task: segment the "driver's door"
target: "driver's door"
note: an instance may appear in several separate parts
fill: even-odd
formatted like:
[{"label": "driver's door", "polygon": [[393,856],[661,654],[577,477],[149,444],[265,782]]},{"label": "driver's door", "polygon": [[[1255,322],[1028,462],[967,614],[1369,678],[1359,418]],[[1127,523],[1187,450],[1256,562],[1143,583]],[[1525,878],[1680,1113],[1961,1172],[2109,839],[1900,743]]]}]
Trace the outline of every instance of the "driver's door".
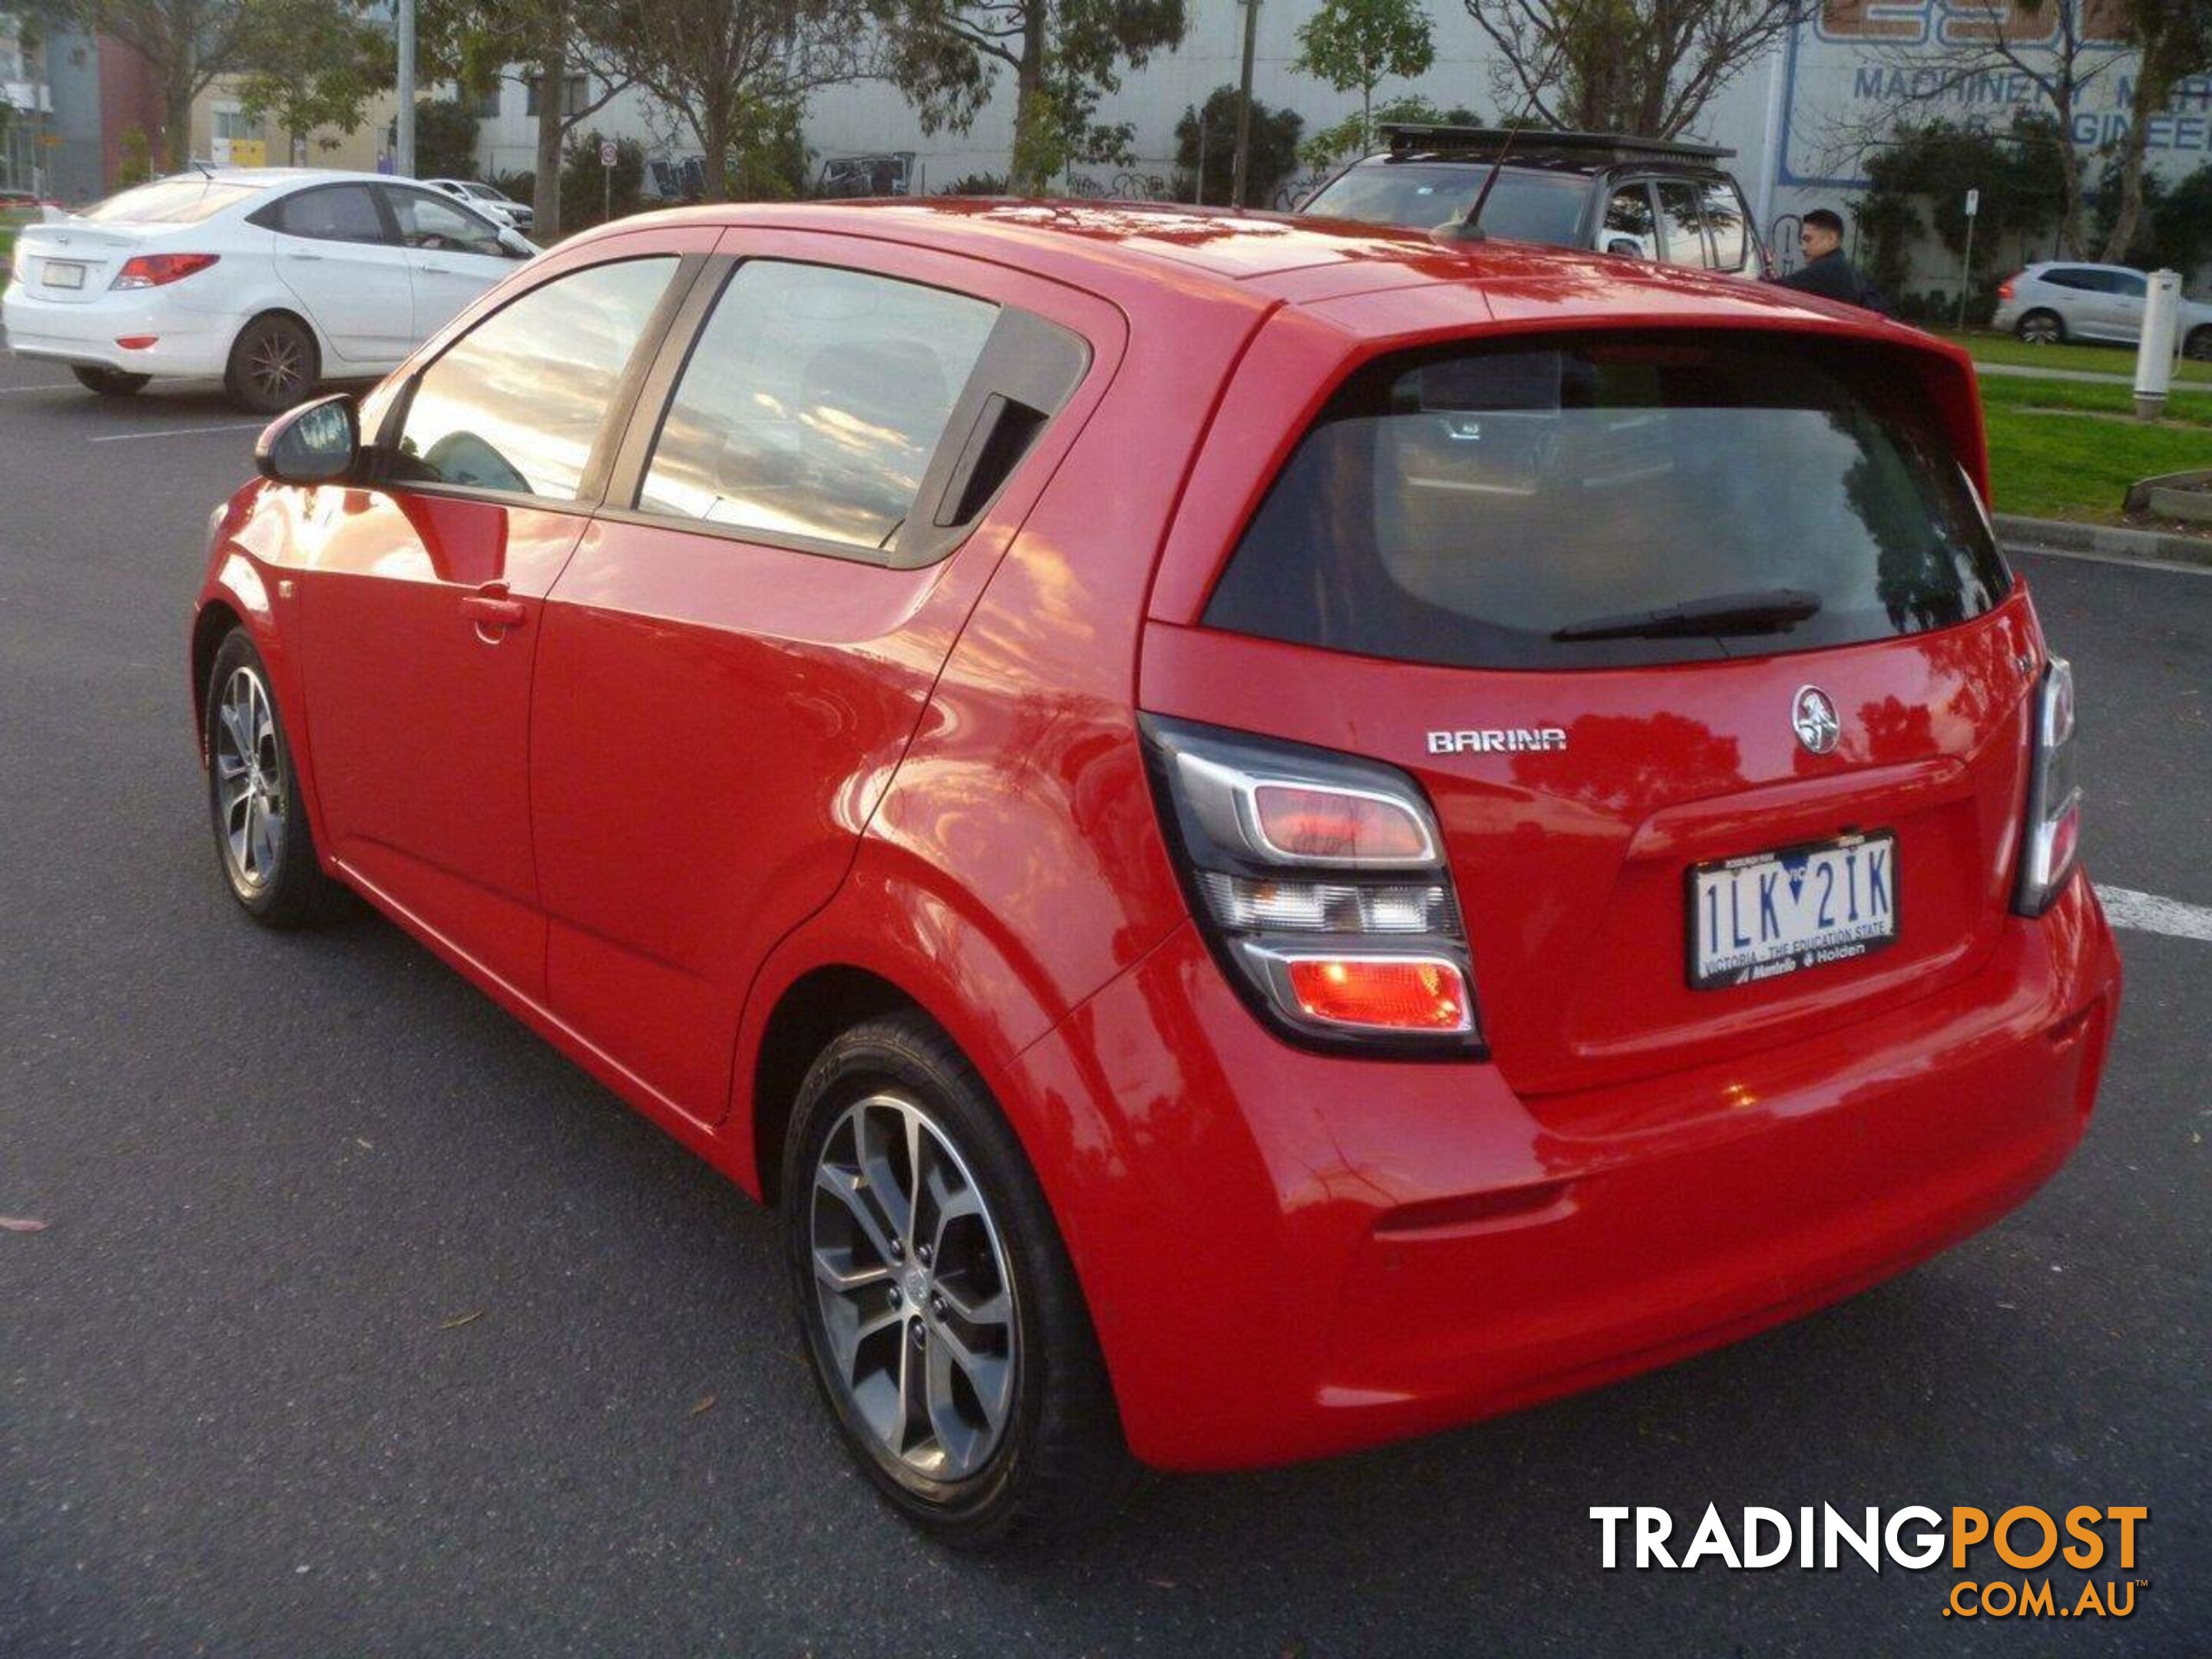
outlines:
[{"label": "driver's door", "polygon": [[489,218],[443,193],[413,185],[380,185],[392,214],[399,242],[407,259],[412,284],[414,339],[425,341],[487,289],[512,272],[520,256],[508,251]]},{"label": "driver's door", "polygon": [[335,856],[387,899],[526,994],[542,996],[545,932],[532,848],[526,758],[530,685],[543,599],[568,558],[601,489],[628,368],[649,350],[672,308],[680,258],[668,251],[592,264],[540,283],[485,319],[423,368],[390,404],[366,487],[318,491],[301,538],[301,657],[322,814]]}]

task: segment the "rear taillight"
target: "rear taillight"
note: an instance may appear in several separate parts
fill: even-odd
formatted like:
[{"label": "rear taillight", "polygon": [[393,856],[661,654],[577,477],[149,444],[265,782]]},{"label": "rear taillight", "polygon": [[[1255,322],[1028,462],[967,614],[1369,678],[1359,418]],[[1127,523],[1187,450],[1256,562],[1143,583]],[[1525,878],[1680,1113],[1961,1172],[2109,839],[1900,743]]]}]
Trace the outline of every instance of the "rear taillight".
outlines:
[{"label": "rear taillight", "polygon": [[1469,957],[1452,880],[1430,805],[1412,777],[1382,763],[1191,722],[1144,717],[1148,764],[1193,911],[1224,969],[1247,1000],[1285,1035],[1316,1046],[1411,1054],[1468,1054],[1480,1052]]},{"label": "rear taillight", "polygon": [[2017,277],[2008,277],[2000,282],[1996,291],[1999,299],[2008,301],[2014,297],[2014,283]]},{"label": "rear taillight", "polygon": [[219,256],[205,253],[177,253],[135,256],[125,262],[110,285],[114,289],[133,289],[163,286],[183,279],[217,264]]},{"label": "rear taillight", "polygon": [[2033,747],[2025,836],[2014,908],[2020,914],[2037,917],[2049,908],[2075,867],[2079,847],[2081,802],[2072,744],[2075,731],[2075,686],[2069,663],[2053,656],[2037,690],[2034,701]]}]

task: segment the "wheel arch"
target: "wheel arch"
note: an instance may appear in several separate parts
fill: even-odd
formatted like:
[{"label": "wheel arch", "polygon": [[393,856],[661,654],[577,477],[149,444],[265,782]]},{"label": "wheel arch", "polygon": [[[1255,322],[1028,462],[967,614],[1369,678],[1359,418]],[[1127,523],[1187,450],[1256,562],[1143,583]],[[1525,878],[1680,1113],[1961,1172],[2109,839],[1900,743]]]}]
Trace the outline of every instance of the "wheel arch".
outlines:
[{"label": "wheel arch", "polygon": [[316,382],[319,383],[335,354],[331,343],[313,319],[291,296],[247,307],[225,351],[226,366],[245,334],[258,323],[274,317],[291,321],[306,331],[316,353]]},{"label": "wheel arch", "polygon": [[763,1202],[774,1207],[781,1202],[781,1166],[789,1127],[799,1091],[813,1061],[840,1033],[865,1020],[894,1012],[914,1012],[944,1029],[929,1012],[893,981],[875,972],[845,963],[828,963],[807,970],[782,989],[767,1016],[750,1073],[750,1146],[756,1188]]}]

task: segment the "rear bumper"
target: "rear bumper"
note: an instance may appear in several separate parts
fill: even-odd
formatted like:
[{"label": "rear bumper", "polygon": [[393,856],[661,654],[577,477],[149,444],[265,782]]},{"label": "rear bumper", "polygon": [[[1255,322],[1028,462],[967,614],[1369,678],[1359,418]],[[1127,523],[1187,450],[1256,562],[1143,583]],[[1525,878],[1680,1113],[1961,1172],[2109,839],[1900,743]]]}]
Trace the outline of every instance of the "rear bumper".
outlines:
[{"label": "rear bumper", "polygon": [[1096,1320],[1133,1449],[1161,1468],[1232,1468],[1327,1454],[1454,1425],[1631,1373],[1733,1339],[1863,1288],[1968,1236],[2017,1205],[2061,1165],[2087,1124],[2117,1007],[2119,964],[2088,884],[2080,879],[2042,921],[2013,922],[1988,969],[1969,983],[1810,1044],[1626,1087],[1522,1102],[1488,1065],[1389,1065],[1293,1052],[1256,1026],[1187,927],[1022,1056],[1000,1084],[1026,1134],[1070,1144],[1036,1147]]},{"label": "rear bumper", "polygon": [[[224,372],[235,320],[226,316],[187,311],[170,301],[125,293],[107,295],[76,304],[42,300],[20,285],[10,288],[3,307],[9,349],[18,357],[162,376],[214,376]],[[150,348],[127,349],[116,344],[118,339],[149,337],[156,341]]]}]

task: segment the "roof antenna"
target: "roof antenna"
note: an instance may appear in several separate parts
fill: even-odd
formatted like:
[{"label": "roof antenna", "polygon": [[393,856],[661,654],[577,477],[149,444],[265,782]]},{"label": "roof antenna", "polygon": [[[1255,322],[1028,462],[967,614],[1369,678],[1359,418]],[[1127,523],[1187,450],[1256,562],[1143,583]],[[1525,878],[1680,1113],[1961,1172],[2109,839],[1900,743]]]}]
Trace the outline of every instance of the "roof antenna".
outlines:
[{"label": "roof antenna", "polygon": [[204,177],[210,180],[214,179],[216,176],[215,171],[210,163],[201,159],[192,158],[188,161],[188,166],[200,172]]},{"label": "roof antenna", "polygon": [[1534,112],[1538,87],[1547,82],[1558,67],[1587,0],[1582,0],[1561,32],[1559,41],[1542,74],[1530,81],[1528,101],[1514,121],[1470,210],[1463,220],[1440,228],[1441,238],[1453,241],[1480,242],[1487,239],[1479,221],[1520,131],[1525,129]]}]

